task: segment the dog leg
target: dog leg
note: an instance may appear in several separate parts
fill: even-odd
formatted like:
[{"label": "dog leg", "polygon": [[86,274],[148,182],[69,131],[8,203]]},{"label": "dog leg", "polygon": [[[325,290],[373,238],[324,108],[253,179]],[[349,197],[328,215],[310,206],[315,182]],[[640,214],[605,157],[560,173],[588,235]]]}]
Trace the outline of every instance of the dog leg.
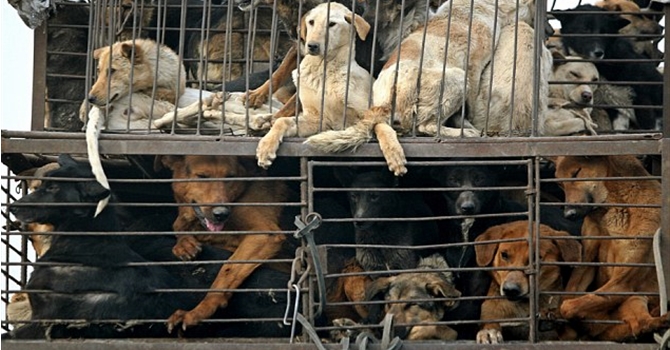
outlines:
[{"label": "dog leg", "polygon": [[271,78],[258,88],[248,92],[248,104],[250,107],[257,108],[265,104],[269,96],[271,83],[275,91],[287,81],[291,76],[292,71],[297,68],[297,44],[294,44],[289,50],[278,69],[273,73]]},{"label": "dog leg", "polygon": [[[625,322],[624,324],[608,325],[594,325],[589,327],[591,334],[599,340],[608,341],[614,341],[618,342],[632,340],[643,334],[652,332],[662,328],[666,328],[670,326],[670,319],[668,314],[660,317],[652,317],[648,308],[648,298],[643,296],[631,296],[618,307],[617,311],[610,316],[606,314],[602,317],[596,317],[595,319],[601,320],[621,320]],[[594,319],[593,316],[588,319]]]},{"label": "dog leg", "polygon": [[[366,300],[365,295],[365,290],[366,284],[372,280],[368,276],[362,275],[357,276],[353,276],[341,277],[342,280],[343,290],[347,300],[357,302]],[[363,305],[353,305],[355,310],[361,318],[366,318],[368,315],[368,309]],[[349,265],[342,270],[342,273],[363,272],[365,271],[357,264],[355,265]]]},{"label": "dog leg", "polygon": [[273,119],[276,119],[284,117],[293,117],[299,113],[300,106],[296,107],[297,93],[293,94],[280,110],[273,115]]},{"label": "dog leg", "polygon": [[304,136],[312,135],[318,132],[319,128],[318,123],[311,122],[310,120],[318,120],[318,118],[309,118],[309,116],[302,116],[297,118],[297,123],[295,118],[278,118],[270,130],[260,141],[257,147],[256,154],[258,161],[258,166],[267,169],[276,158],[276,152],[284,137],[292,137],[297,135]]},{"label": "dog leg", "polygon": [[[237,289],[244,281],[260,264],[256,263],[233,263],[234,261],[251,260],[266,260],[275,256],[280,250],[286,236],[278,234],[278,235],[259,234],[246,236],[230,258],[222,267],[212,285],[210,289]],[[210,317],[220,308],[225,308],[232,295],[232,292],[224,292],[210,291],[196,307],[190,311],[176,310],[167,321],[168,332],[172,331],[177,325],[181,324],[184,330]],[[265,231],[281,231],[275,224],[261,230]]]},{"label": "dog leg", "polygon": [[180,259],[184,261],[189,261],[196,257],[202,249],[202,244],[197,240],[195,236],[191,235],[177,235],[177,241],[175,245],[172,250],[173,254]]},{"label": "dog leg", "polygon": [[450,327],[445,325],[417,325],[412,328],[407,338],[409,340],[428,340],[432,339],[445,340],[456,340],[458,333]]},{"label": "dog leg", "polygon": [[401,176],[408,172],[405,166],[407,163],[404,152],[398,140],[396,131],[389,125],[385,123],[379,123],[374,126],[374,131],[378,139],[380,148],[386,160],[389,170],[394,173],[395,176]]}]

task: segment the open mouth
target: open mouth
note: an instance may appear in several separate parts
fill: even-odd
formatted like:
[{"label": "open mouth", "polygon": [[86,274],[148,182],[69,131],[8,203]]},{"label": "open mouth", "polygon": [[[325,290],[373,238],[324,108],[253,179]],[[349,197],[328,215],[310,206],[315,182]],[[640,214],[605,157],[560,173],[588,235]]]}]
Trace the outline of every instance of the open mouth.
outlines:
[{"label": "open mouth", "polygon": [[[221,232],[224,228],[224,222],[219,222],[212,220],[208,219],[199,206],[192,206],[193,209],[196,215],[202,226],[206,228],[208,231],[215,232]],[[192,204],[196,204],[196,202],[192,202]]]}]

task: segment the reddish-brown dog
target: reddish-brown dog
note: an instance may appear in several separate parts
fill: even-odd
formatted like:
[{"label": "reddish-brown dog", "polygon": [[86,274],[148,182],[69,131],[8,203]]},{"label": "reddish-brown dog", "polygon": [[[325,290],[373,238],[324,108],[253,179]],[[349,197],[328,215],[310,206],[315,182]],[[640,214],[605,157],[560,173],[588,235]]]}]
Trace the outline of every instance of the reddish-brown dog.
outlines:
[{"label": "reddish-brown dog", "polygon": [[[651,176],[634,156],[599,156],[595,157],[559,157],[553,160],[556,166],[556,179],[570,179],[587,178],[582,181],[565,181],[560,184],[564,190],[567,203],[580,205],[568,205],[564,214],[568,217],[584,216],[582,237],[599,237],[616,236],[622,238],[611,240],[583,240],[585,262],[603,262],[602,266],[588,266],[575,268],[566,287],[567,291],[584,292],[595,282],[596,293],[657,293],[659,289],[655,269],[651,267],[625,266],[610,266],[606,264],[633,264],[654,263],[651,238],[660,227],[661,213],[660,208],[640,207],[620,207],[615,204],[638,204],[652,205],[661,203],[661,184],[655,180],[623,180],[615,181],[587,180],[594,178]],[[598,340],[626,341],[657,329],[670,326],[670,320],[667,314],[659,317],[659,298],[646,296],[607,295],[588,294],[563,301],[560,308],[561,314],[568,319],[611,320],[624,321],[620,324],[584,323],[587,336]],[[588,204],[615,203],[611,206],[593,206]]]},{"label": "reddish-brown dog", "polygon": [[[506,299],[488,299],[482,304],[481,315],[482,320],[492,320],[529,317],[530,311],[529,297],[530,287],[527,273],[520,269],[529,266],[529,247],[527,239],[518,241],[500,242],[475,246],[477,262],[479,266],[492,266],[498,268],[517,268],[508,270],[493,270],[489,272],[493,278],[487,296],[504,296]],[[539,255],[541,263],[549,263],[561,261],[581,261],[581,245],[575,240],[552,238],[559,236],[569,236],[567,232],[557,231],[545,225],[540,225]],[[476,238],[476,242],[518,238],[527,238],[529,234],[529,221],[517,221],[492,227]],[[539,291],[563,291],[563,284],[559,266],[542,264],[536,279]],[[501,324],[496,322],[483,323],[483,327],[477,335],[477,343],[499,343],[503,341]],[[558,308],[559,300],[558,296],[540,295],[539,310],[541,314],[549,314]]]},{"label": "reddish-brown dog", "polygon": [[[181,259],[187,260],[197,256],[202,243],[211,244],[234,252],[228,261],[243,260],[265,260],[273,258],[280,250],[286,237],[280,234],[223,234],[219,232],[225,229],[231,231],[261,231],[265,232],[280,231],[279,222],[282,210],[281,206],[227,206],[226,203],[274,203],[286,201],[288,194],[288,190],[284,183],[276,181],[223,181],[227,178],[262,176],[264,173],[256,167],[254,160],[231,156],[164,156],[161,160],[163,165],[173,170],[173,179],[219,179],[215,181],[177,181],[172,184],[176,202],[197,205],[179,207],[179,214],[173,225],[174,231],[199,231],[208,230],[216,233],[209,235],[179,235],[177,243],[173,249],[174,254]],[[180,323],[184,329],[210,317],[216,310],[227,306],[231,293],[210,291],[192,311],[177,310],[168,320],[167,324],[170,331]],[[211,287],[213,289],[236,289],[261,263],[226,263],[220,270]]]}]

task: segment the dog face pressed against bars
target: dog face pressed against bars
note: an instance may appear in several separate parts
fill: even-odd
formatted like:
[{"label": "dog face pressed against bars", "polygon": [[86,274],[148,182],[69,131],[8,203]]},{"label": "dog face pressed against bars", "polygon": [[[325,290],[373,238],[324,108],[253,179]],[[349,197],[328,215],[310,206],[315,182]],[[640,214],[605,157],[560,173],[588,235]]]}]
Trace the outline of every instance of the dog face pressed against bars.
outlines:
[{"label": "dog face pressed against bars", "polygon": [[104,106],[126,96],[131,92],[152,95],[154,86],[156,87],[155,99],[169,102],[174,104],[185,91],[186,76],[184,68],[178,56],[168,47],[147,39],[139,39],[131,41],[118,42],[111,46],[103,47],[94,51],[94,58],[98,60],[98,78],[88,94],[88,102],[98,106]]}]

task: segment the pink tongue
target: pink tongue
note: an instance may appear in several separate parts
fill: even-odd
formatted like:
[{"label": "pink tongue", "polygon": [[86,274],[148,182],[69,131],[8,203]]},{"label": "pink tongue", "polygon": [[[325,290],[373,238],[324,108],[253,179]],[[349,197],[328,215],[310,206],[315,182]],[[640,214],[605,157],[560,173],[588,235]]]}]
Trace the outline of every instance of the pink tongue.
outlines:
[{"label": "pink tongue", "polygon": [[224,227],[224,225],[223,223],[219,224],[215,224],[211,222],[208,220],[206,220],[206,225],[208,230],[211,231],[222,231]]}]

